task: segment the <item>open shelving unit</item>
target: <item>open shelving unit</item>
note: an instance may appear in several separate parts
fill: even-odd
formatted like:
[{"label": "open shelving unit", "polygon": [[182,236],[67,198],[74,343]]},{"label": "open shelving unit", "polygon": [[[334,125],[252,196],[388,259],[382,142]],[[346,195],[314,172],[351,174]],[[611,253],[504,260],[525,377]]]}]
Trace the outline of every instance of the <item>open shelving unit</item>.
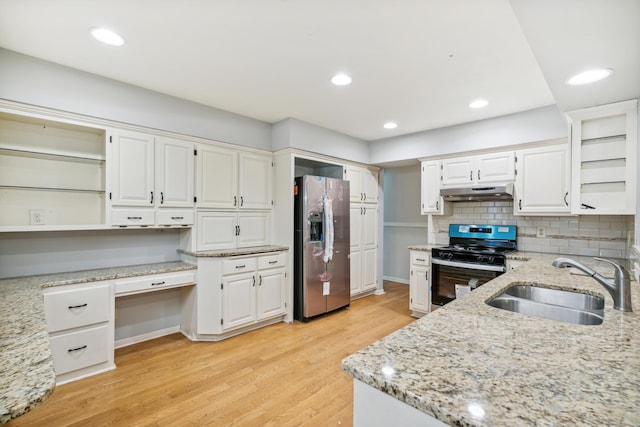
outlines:
[{"label": "open shelving unit", "polygon": [[571,122],[572,166],[572,194],[577,196],[572,198],[572,214],[635,214],[636,195],[637,123],[637,101],[628,101],[620,103],[580,110],[566,114]]},{"label": "open shelving unit", "polygon": [[106,130],[31,116],[0,112],[0,231],[62,227],[71,226],[105,226],[106,198],[105,190]]}]

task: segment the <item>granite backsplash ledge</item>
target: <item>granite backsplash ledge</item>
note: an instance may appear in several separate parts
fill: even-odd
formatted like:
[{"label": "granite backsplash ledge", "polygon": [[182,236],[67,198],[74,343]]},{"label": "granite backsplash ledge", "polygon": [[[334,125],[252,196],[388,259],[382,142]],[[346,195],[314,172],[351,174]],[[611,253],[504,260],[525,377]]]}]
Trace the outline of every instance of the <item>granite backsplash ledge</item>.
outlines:
[{"label": "granite backsplash ledge", "polygon": [[[433,228],[430,233],[434,243],[442,245],[449,243],[448,230],[449,224],[462,223],[473,223],[509,225],[517,225],[518,250],[522,251],[619,258],[627,258],[634,234],[634,217],[630,215],[539,216],[514,216],[512,201],[488,201],[484,202],[453,202],[453,213],[449,216],[433,216]],[[541,227],[544,231],[544,237],[538,237],[538,231]]]}]

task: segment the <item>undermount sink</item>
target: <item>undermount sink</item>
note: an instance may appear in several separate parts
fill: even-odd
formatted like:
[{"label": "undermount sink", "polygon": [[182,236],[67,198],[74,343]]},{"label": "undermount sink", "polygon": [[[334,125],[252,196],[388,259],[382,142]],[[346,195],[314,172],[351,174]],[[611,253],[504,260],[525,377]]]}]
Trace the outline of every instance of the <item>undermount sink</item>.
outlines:
[{"label": "undermount sink", "polygon": [[530,316],[563,322],[584,325],[598,325],[602,323],[604,318],[604,298],[597,296],[576,292],[519,284],[509,288],[494,298],[486,302],[490,306]]}]

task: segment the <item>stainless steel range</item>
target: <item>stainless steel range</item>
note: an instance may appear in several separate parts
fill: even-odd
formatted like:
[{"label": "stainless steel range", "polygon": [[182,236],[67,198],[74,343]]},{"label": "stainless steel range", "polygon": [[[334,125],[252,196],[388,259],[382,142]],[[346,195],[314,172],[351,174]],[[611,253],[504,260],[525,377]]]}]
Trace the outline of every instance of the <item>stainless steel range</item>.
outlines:
[{"label": "stainless steel range", "polygon": [[488,225],[450,224],[449,229],[449,247],[432,248],[432,283],[431,287],[433,304],[443,305],[502,274],[506,271],[506,254],[516,249],[516,225]]}]

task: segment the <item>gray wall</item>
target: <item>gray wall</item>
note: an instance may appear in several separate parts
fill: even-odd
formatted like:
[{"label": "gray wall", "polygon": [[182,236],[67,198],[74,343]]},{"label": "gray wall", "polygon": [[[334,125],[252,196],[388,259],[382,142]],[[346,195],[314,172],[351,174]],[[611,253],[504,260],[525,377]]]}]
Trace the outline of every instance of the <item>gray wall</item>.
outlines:
[{"label": "gray wall", "polygon": [[79,114],[219,141],[260,149],[271,150],[271,124],[145,89],[6,50],[0,48],[0,98]]},{"label": "gray wall", "polygon": [[532,110],[464,124],[442,128],[371,142],[370,163],[379,165],[409,159],[434,156],[513,145],[559,138],[566,138],[568,134],[568,127],[562,115],[555,105]]},{"label": "gray wall", "polygon": [[404,283],[408,283],[409,275],[409,256],[408,245],[427,244],[427,217],[420,215],[420,165],[417,161],[412,165],[404,167],[385,168],[383,181],[384,195],[383,264],[383,279]]}]

